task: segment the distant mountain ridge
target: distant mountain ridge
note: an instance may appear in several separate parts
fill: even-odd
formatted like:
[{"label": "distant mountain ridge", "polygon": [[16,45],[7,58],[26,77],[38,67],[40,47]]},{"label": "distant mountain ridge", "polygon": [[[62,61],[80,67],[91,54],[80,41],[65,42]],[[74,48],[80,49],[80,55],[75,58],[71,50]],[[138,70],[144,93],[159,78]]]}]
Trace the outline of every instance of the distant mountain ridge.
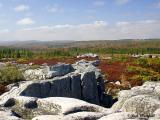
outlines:
[{"label": "distant mountain ridge", "polygon": [[96,40],[80,41],[76,41],[72,40],[68,41],[41,41],[37,40],[23,41],[0,41],[0,46],[15,48],[19,48],[32,49],[37,50],[42,49],[59,48],[79,47],[96,47],[119,48],[125,48],[129,47],[138,48],[160,48],[160,39],[124,39],[122,40]]}]

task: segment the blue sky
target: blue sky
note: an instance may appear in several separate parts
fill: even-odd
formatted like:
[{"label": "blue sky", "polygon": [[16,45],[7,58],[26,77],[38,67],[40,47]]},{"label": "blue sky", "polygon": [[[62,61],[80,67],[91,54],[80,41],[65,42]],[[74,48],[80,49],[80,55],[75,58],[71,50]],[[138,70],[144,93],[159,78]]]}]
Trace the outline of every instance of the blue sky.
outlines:
[{"label": "blue sky", "polygon": [[155,38],[160,37],[159,32],[156,32],[160,30],[160,0],[0,0],[0,40],[31,40],[35,39],[40,40],[86,40],[90,39],[94,40],[101,39],[108,39],[147,38]]}]

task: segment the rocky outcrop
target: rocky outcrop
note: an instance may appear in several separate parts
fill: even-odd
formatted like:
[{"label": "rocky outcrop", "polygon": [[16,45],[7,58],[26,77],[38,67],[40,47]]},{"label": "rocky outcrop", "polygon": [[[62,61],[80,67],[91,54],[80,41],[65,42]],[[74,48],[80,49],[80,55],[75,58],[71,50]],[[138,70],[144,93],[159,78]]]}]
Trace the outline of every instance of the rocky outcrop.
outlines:
[{"label": "rocky outcrop", "polygon": [[85,57],[90,58],[96,58],[100,57],[96,54],[92,53],[86,53],[88,54],[78,55],[77,58],[87,58]]},{"label": "rocky outcrop", "polygon": [[96,75],[96,79],[97,78],[101,75],[100,70],[96,67],[99,65],[100,61],[99,60],[91,61],[81,60],[77,62],[76,63],[71,65],[72,64],[59,63],[55,65],[51,66],[47,66],[47,65],[39,67],[40,68],[35,69],[31,69],[25,70],[24,75],[25,79],[28,80],[42,80],[49,79],[59,76],[63,76],[67,74],[75,71],[79,73],[81,73],[89,71],[94,71]]},{"label": "rocky outcrop", "polygon": [[[78,73],[74,72],[62,77],[58,77],[50,80],[40,81],[29,81],[25,83],[21,83],[19,87],[14,87],[7,93],[3,94],[0,98],[0,102],[3,107],[11,109],[11,111],[9,112],[2,110],[2,115],[0,110],[0,115],[3,118],[9,119],[13,117],[15,119],[24,119],[43,120],[45,119],[50,120],[54,119],[55,120],[160,120],[160,82],[146,82],[141,86],[135,87],[130,90],[124,90],[119,93],[119,98],[117,102],[109,109],[96,105],[91,103],[98,102],[96,99],[99,99],[99,95],[97,91],[89,91],[91,87],[91,89],[96,89],[96,81],[94,82],[92,81],[97,79],[93,71],[87,71],[89,72]],[[58,95],[64,95],[61,97],[51,97],[50,94],[57,96]],[[42,98],[43,95],[47,95],[46,98]],[[78,100],[83,98],[86,101]],[[87,81],[92,82],[90,85]],[[76,93],[80,89],[81,92]],[[106,94],[106,102],[108,96]],[[68,98],[65,96],[71,97],[73,98]],[[86,102],[84,101],[92,102],[90,103]],[[15,116],[21,117],[19,118]],[[80,99],[74,99],[79,98]]]},{"label": "rocky outcrop", "polygon": [[97,79],[102,76],[101,71],[101,70],[96,67],[95,64],[99,65],[96,63],[100,63],[96,61],[98,60],[94,61],[87,61],[82,59],[82,60],[79,61],[74,64],[72,64],[73,68],[77,71],[75,72],[81,73],[89,71],[94,71],[96,76],[96,80]]},{"label": "rocky outcrop", "polygon": [[33,120],[44,120],[46,118],[48,120],[141,120],[139,119],[133,119],[137,117],[138,116],[134,113],[118,113],[107,115],[105,117],[105,114],[92,112],[79,112],[77,113],[72,114],[65,116],[61,116],[45,115],[39,116],[32,119]]},{"label": "rocky outcrop", "polygon": [[48,79],[59,76],[63,76],[74,71],[74,69],[71,64],[59,63],[58,64],[51,66],[43,66],[43,68],[31,69],[27,70],[24,72],[24,76],[26,80],[43,80]]},{"label": "rocky outcrop", "polygon": [[[83,112],[87,112],[100,113],[96,115],[103,116],[112,112],[107,109],[102,107],[101,107],[97,105],[91,104],[84,101],[72,98],[56,97],[42,98],[44,99],[29,97],[25,97],[22,96],[13,98],[14,103],[12,106],[8,106],[8,107],[12,107],[12,111],[18,115],[25,119],[30,118],[32,118],[38,115],[57,115],[66,116],[71,114],[70,118],[76,116],[76,113],[75,115],[72,113]],[[83,116],[82,114],[81,116]],[[85,115],[86,117],[86,114]]]},{"label": "rocky outcrop", "polygon": [[25,71],[24,74],[25,79],[28,80],[44,80],[48,77],[47,76],[48,71],[46,69],[42,69],[38,68],[39,69],[33,69],[35,70],[30,69]]},{"label": "rocky outcrop", "polygon": [[138,114],[140,116],[148,117],[149,116],[153,116],[154,111],[160,107],[160,103],[159,98],[158,96],[146,95],[137,95],[139,96],[135,96],[125,101],[125,103],[123,105],[121,110],[123,111],[130,112],[134,112]]},{"label": "rocky outcrop", "polygon": [[156,112],[160,107],[160,98],[159,100],[160,94],[160,82],[145,82],[144,85],[132,88],[131,90],[122,91],[119,93],[119,97],[118,102],[113,105],[112,110],[117,111],[129,112],[133,112],[138,114],[138,116],[145,117],[151,117],[155,116],[158,117],[158,113]]},{"label": "rocky outcrop", "polygon": [[[105,91],[104,87],[104,83],[103,76],[98,68],[96,67],[99,63],[99,61],[89,61],[81,60],[72,65],[60,63],[56,65],[52,66],[44,66],[38,69],[25,71],[25,77],[29,80],[14,84],[8,86],[9,91],[0,96],[0,106],[11,109],[12,113],[24,119],[30,119],[39,115],[38,119],[43,119],[45,114],[50,119],[60,119],[60,118],[68,120],[68,119],[73,120],[80,119],[95,120],[112,113],[112,111],[97,105],[102,105],[107,102],[106,106],[108,103],[111,104],[105,96],[104,91]],[[50,77],[52,79],[46,79]]]},{"label": "rocky outcrop", "polygon": [[58,64],[51,66],[49,66],[49,68],[48,72],[46,76],[48,78],[52,78],[58,76],[63,76],[74,71],[74,69],[71,64],[59,63]]},{"label": "rocky outcrop", "polygon": [[66,76],[62,77],[58,77],[50,80],[34,81],[29,81],[25,83],[21,83],[19,86],[15,87],[13,87],[10,91],[5,93],[1,96],[0,97],[0,103],[2,104],[7,100],[12,97],[21,96],[25,96],[42,98],[51,97],[68,97],[82,99],[92,103],[99,104],[99,99],[97,91],[97,86],[95,77],[94,72],[88,72],[86,73],[80,74],[76,73]]},{"label": "rocky outcrop", "polygon": [[95,77],[95,73],[93,72],[89,72],[87,73],[83,73],[81,76],[81,86],[82,92],[81,90],[82,95],[82,99],[89,102],[97,104],[98,103],[99,105],[99,99],[97,87],[97,82]]},{"label": "rocky outcrop", "polygon": [[[47,74],[49,74],[47,72],[48,70],[53,71],[54,75],[53,76],[60,76],[62,77],[55,77],[51,79],[42,80],[35,80],[23,82],[19,83],[20,84],[12,85],[8,86],[10,90],[10,91],[5,93],[1,96],[0,97],[0,104],[2,105],[9,99],[13,97],[13,98],[19,96],[25,96],[41,98],[52,97],[68,97],[80,99],[84,100],[88,102],[96,104],[100,104],[102,100],[104,102],[105,102],[103,98],[105,89],[104,88],[104,82],[102,74],[101,74],[99,69],[98,69],[89,62],[83,60],[76,63],[71,66],[70,64],[58,64],[49,68],[41,69],[42,76],[39,73],[37,79],[43,78],[45,79]],[[36,76],[33,72],[37,72],[37,70],[27,70],[30,71],[29,75],[32,79]],[[33,78],[32,77],[32,73],[33,74]],[[65,76],[63,76],[60,75],[64,75]]]}]

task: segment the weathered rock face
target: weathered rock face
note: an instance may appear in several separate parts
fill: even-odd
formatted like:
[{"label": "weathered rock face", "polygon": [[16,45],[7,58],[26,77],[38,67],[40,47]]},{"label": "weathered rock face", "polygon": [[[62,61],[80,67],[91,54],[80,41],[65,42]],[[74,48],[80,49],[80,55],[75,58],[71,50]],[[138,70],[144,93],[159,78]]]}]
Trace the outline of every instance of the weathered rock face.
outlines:
[{"label": "weathered rock face", "polygon": [[159,97],[148,95],[139,95],[134,97],[133,97],[125,101],[121,110],[123,111],[130,112],[134,112],[140,115],[141,116],[146,116],[144,117],[153,116],[153,112],[160,107],[160,104]]},{"label": "weathered rock face", "polygon": [[133,112],[138,114],[139,116],[144,117],[150,117],[154,116],[154,112],[155,112],[157,117],[159,115],[155,111],[160,108],[160,101],[159,97],[160,83],[158,82],[146,82],[144,85],[132,88],[131,90],[121,91],[119,95],[119,99],[118,102],[113,105],[112,110],[117,111],[122,110],[120,111],[127,112]]},{"label": "weathered rock face", "polygon": [[[105,90],[104,87],[104,81],[99,69],[92,65],[93,62],[81,61],[80,61],[71,66],[70,64],[66,64],[60,63],[54,66],[43,69],[40,70],[42,74],[43,75],[37,74],[37,79],[43,78],[45,79],[48,72],[46,71],[53,71],[54,75],[51,76],[55,78],[43,80],[34,80],[20,83],[16,85],[13,85],[9,86],[11,90],[1,96],[0,97],[0,104],[2,104],[10,98],[18,96],[25,96],[41,98],[52,97],[68,97],[80,99],[84,100],[88,102],[96,104],[100,104],[101,101],[105,102],[104,96],[103,94]],[[37,70],[30,70],[27,72],[31,78],[33,73],[33,78],[36,77],[35,72],[37,72]],[[62,77],[54,77],[56,76],[61,76]],[[62,76],[60,75],[65,75],[63,76]],[[68,74],[66,75],[63,74]]]},{"label": "weathered rock face", "polygon": [[42,108],[45,108],[45,110],[52,111],[49,109],[47,109],[51,107],[49,106],[54,106],[59,109],[57,111],[55,114],[57,114],[62,115],[60,114],[66,115],[72,113],[83,111],[98,112],[104,112],[106,111],[107,113],[107,109],[104,108],[93,104],[90,104],[86,102],[76,99],[70,98],[63,98],[57,97],[59,98],[50,98],[38,99],[37,102],[38,106]]},{"label": "weathered rock face", "polygon": [[48,73],[48,77],[50,78],[58,76],[62,76],[72,72],[74,71],[74,67],[73,69],[72,65],[63,63],[59,63],[55,65],[50,67],[50,73]]},{"label": "weathered rock face", "polygon": [[39,69],[41,68],[32,70],[31,69],[27,70],[24,72],[24,76],[26,80],[45,80],[46,79],[46,75],[44,71],[44,69]]},{"label": "weathered rock face", "polygon": [[[112,112],[107,109],[93,104],[87,103],[87,102],[72,98],[54,97],[52,97],[40,99],[35,98],[31,97],[24,97],[20,96],[22,97],[15,97],[14,99],[15,103],[12,107],[12,111],[23,118],[27,119],[28,118],[33,118],[34,116],[41,115],[60,115],[62,116],[78,112],[88,111],[89,112],[96,112],[100,114],[101,112],[101,116],[106,114],[110,114]],[[74,114],[73,116],[75,116]]]},{"label": "weathered rock face", "polygon": [[0,97],[0,104],[3,104],[10,98],[18,96],[26,96],[42,98],[51,97],[68,97],[81,99],[87,101],[91,103],[99,104],[99,101],[100,99],[98,95],[97,81],[96,81],[94,72],[85,72],[87,73],[78,74],[76,73],[62,77],[58,77],[50,80],[34,81],[29,81],[25,83],[21,83],[19,86],[15,87],[13,87],[10,91],[5,93],[1,96]]},{"label": "weathered rock face", "polygon": [[97,64],[100,62],[96,61],[91,61],[81,60],[72,65],[75,70],[80,73],[86,72],[89,71],[94,71],[96,76],[96,80],[97,79],[101,76],[102,76],[100,69],[97,68],[95,64],[99,65]]},{"label": "weathered rock face", "polygon": [[52,78],[58,76],[63,76],[69,73],[74,71],[74,69],[71,64],[59,63],[58,64],[51,66],[43,66],[43,68],[33,69],[26,70],[24,73],[24,78],[25,76],[26,80],[43,80]]},{"label": "weathered rock face", "polygon": [[[72,97],[81,98],[81,89],[77,90],[79,91],[74,91],[78,88],[81,88],[80,79],[80,74],[75,74],[77,75],[66,76],[58,78],[55,78],[51,80],[39,81],[33,82],[25,87],[23,91],[21,91],[20,95],[23,96],[28,96],[41,98],[50,97],[57,97],[55,96],[64,97]],[[73,81],[75,82],[72,82]]]},{"label": "weathered rock face", "polygon": [[[94,104],[105,105],[107,107],[111,105],[111,102],[104,93],[105,89],[104,88],[104,82],[102,74],[101,75],[100,70],[95,67],[98,63],[97,61],[93,61],[89,62],[85,61],[80,61],[72,65],[64,64],[59,64],[51,67],[51,68],[47,67],[42,69],[34,70],[28,70],[28,74],[27,78],[33,79],[30,81],[22,82],[15,84],[7,86],[10,90],[2,95],[0,97],[0,106],[10,108],[14,114],[16,114],[24,119],[30,119],[34,117],[40,116],[34,119],[42,119],[45,117],[42,115],[47,115],[48,119],[52,119],[57,120],[55,119],[70,120],[96,120],[102,117],[112,113],[112,110],[107,109]],[[53,79],[46,79],[48,76]],[[46,80],[38,80],[40,79],[44,79]]]},{"label": "weathered rock face", "polygon": [[97,104],[98,103],[99,105],[99,99],[97,87],[97,81],[94,80],[96,80],[95,75],[95,73],[93,72],[87,72],[89,73],[84,73],[81,75],[81,79],[82,83],[81,82],[82,88],[81,86],[82,90],[82,99],[89,102]]},{"label": "weathered rock face", "polygon": [[[93,78],[93,72],[87,72],[89,73],[78,74],[72,73],[67,75],[67,76],[55,78],[51,80],[41,81],[37,82],[29,81],[26,83],[22,83],[18,88],[14,87],[7,93],[1,96],[2,99],[0,100],[1,106],[8,107],[13,111],[11,112],[7,112],[3,110],[2,115],[0,110],[0,117],[4,118],[8,120],[13,117],[13,120],[21,119],[14,116],[15,114],[23,119],[44,120],[44,119],[51,120],[160,120],[160,82],[146,82],[144,85],[132,88],[131,90],[125,90],[120,92],[118,102],[110,109],[105,108],[97,105],[88,103],[84,101],[73,98],[60,97],[56,97],[38,98],[45,94],[50,95],[50,89],[48,93],[47,88],[57,90],[56,92],[63,90],[60,87],[63,86],[63,89],[68,92],[65,94],[64,90],[62,95],[79,95],[73,97],[80,97],[87,101],[92,102],[97,102],[90,99],[91,98],[97,98],[96,96],[84,94],[83,91],[89,91],[85,87],[96,89],[92,86],[94,86],[94,81],[91,85],[85,82],[89,75],[90,80],[95,80],[95,75]],[[81,89],[81,93],[77,93],[71,90],[76,90]],[[33,92],[34,84],[39,87],[35,87],[38,91]],[[28,97],[29,94],[34,96],[39,93],[38,97]],[[68,85],[64,85],[70,81],[71,84],[68,90]],[[59,85],[59,87],[55,87],[52,88],[51,84]],[[46,89],[46,91],[42,92],[41,88]],[[75,80],[79,80],[78,86]],[[48,88],[48,81],[50,87]],[[96,91],[90,91],[91,93],[94,92]],[[54,95],[58,95],[55,92]],[[66,82],[61,82],[64,80]],[[85,99],[83,98],[85,95]],[[92,81],[87,80],[90,82]]]}]

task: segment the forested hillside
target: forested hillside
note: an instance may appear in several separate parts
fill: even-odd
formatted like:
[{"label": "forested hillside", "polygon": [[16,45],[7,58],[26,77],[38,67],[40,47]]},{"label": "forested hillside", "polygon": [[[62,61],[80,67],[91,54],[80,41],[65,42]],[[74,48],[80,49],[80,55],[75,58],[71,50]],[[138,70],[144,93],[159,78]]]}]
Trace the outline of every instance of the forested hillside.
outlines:
[{"label": "forested hillside", "polygon": [[[90,53],[105,54],[160,54],[160,40],[137,40],[121,40],[119,41],[92,41],[74,42],[71,44],[62,43],[64,44],[62,45],[66,47],[55,48],[57,47],[52,46],[51,42],[47,43],[47,42],[43,44],[42,43],[40,44],[47,47],[38,48],[40,47],[28,48],[23,48],[23,46],[19,47],[12,46],[4,47],[0,47],[0,58],[41,58],[60,57],[69,57],[78,56],[76,55],[92,52]],[[38,42],[37,45],[38,46],[39,46]]]}]

